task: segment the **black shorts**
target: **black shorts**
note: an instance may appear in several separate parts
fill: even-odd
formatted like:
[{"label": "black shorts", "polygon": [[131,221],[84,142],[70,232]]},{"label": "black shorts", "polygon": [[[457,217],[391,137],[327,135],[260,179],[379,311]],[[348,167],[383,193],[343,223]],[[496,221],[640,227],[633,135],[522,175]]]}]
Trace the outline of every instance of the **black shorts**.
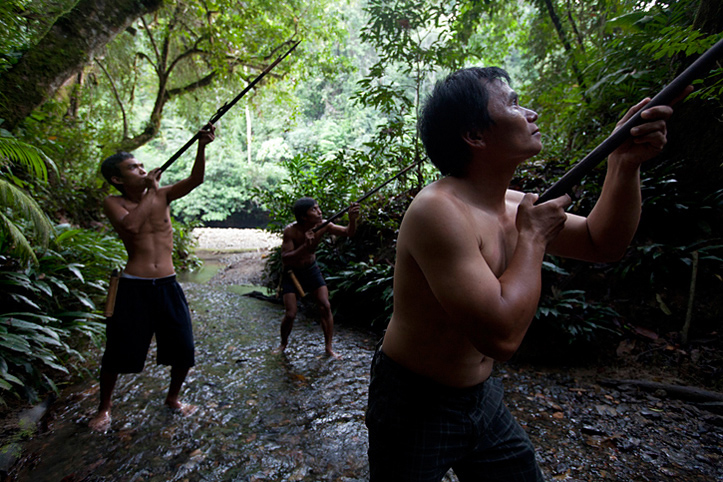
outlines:
[{"label": "black shorts", "polygon": [[503,390],[500,381],[491,378],[479,385],[467,388],[456,388],[443,385],[408,370],[378,350],[373,359],[366,422],[369,434],[369,465],[371,482],[389,481],[398,482],[439,482],[451,467],[460,481],[539,482],[544,480],[536,461],[533,447],[527,435],[503,403]]},{"label": "black shorts", "polygon": [[[292,269],[299,282],[306,293],[310,293],[323,286],[327,286],[319,267],[317,263],[315,262],[305,268]],[[288,268],[285,267],[282,284],[282,294],[295,293],[298,297],[299,294],[291,278],[288,274]]]},{"label": "black shorts", "polygon": [[142,371],[152,338],[155,333],[157,346],[157,364],[169,365],[175,368],[190,368],[195,364],[194,353],[194,344],[190,314],[187,301],[180,285],[174,276],[156,279],[120,278],[113,317],[108,319],[106,329],[107,339],[105,352],[102,361],[103,368],[116,373],[137,373]]}]

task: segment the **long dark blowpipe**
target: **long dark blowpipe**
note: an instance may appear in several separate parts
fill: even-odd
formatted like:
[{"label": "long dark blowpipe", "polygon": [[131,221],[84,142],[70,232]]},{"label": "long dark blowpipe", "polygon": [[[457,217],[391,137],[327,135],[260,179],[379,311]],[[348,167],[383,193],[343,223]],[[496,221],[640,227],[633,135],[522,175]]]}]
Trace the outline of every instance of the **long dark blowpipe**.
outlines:
[{"label": "long dark blowpipe", "polygon": [[[372,195],[391,182],[422,162],[421,160],[418,160],[404,168],[395,175],[376,187],[366,193],[354,202],[359,204]],[[344,214],[349,210],[350,206],[347,207],[336,213],[320,225],[313,228],[313,232],[316,232],[322,229],[335,220]]]},{"label": "long dark blowpipe", "polygon": [[[278,64],[296,48],[302,40],[299,40],[290,47],[284,54],[280,56],[247,85],[234,99],[220,107],[214,115],[210,119],[208,123],[213,125],[245,95],[250,90]],[[193,137],[170,158],[159,168],[162,173],[172,164],[187,150],[198,140],[201,132],[197,132]]]},{"label": "long dark blowpipe", "polygon": [[643,108],[581,160],[539,197],[536,204],[558,197],[570,192],[576,184],[611,153],[630,137],[630,129],[642,123],[641,113],[651,107],[661,105],[670,105],[685,89],[694,80],[706,74],[717,59],[723,55],[723,39],[715,44],[665,87]]}]

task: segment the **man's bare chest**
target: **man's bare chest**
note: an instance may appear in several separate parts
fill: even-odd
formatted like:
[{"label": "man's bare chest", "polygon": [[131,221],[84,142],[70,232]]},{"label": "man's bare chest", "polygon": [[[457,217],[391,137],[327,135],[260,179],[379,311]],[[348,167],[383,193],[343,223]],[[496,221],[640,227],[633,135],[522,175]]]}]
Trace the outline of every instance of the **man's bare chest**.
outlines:
[{"label": "man's bare chest", "polygon": [[[150,209],[140,225],[139,230],[142,233],[157,233],[172,232],[172,226],[170,214],[170,207],[165,203],[161,203],[159,199],[155,199]],[[126,202],[124,206],[127,211],[132,212],[138,208],[138,204]]]},{"label": "man's bare chest", "polygon": [[515,251],[518,239],[518,232],[514,220],[508,216],[498,217],[493,217],[485,216],[480,220],[478,219],[476,223],[478,236],[478,241],[480,252],[489,266],[498,278],[506,270]]}]

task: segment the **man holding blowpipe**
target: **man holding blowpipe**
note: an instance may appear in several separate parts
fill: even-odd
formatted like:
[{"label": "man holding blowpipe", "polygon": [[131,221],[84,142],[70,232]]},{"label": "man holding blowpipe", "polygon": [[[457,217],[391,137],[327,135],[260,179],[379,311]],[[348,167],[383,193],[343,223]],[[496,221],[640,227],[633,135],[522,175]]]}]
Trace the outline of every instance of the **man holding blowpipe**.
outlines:
[{"label": "man holding blowpipe", "polygon": [[321,210],[315,200],[309,197],[303,197],[294,202],[293,211],[296,221],[285,227],[282,240],[281,253],[284,270],[282,278],[282,289],[285,314],[281,324],[280,333],[281,338],[280,345],[273,352],[280,353],[286,349],[297,311],[297,298],[305,295],[305,290],[309,291],[316,300],[320,311],[321,323],[325,341],[325,351],[328,356],[338,359],[341,357],[332,349],[333,328],[334,322],[329,299],[328,288],[316,260],[316,250],[324,235],[328,234],[351,237],[355,234],[359,212],[359,203],[353,203],[349,208],[349,225],[340,226],[323,219]]},{"label": "man holding blowpipe", "polygon": [[537,113],[520,105],[507,73],[500,68],[468,68],[453,73],[435,87],[420,118],[420,133],[429,157],[445,177],[425,187],[409,206],[399,230],[394,280],[394,311],[385,335],[373,359],[366,422],[369,432],[370,482],[440,481],[451,467],[460,481],[543,481],[529,438],[504,405],[501,382],[490,377],[494,362],[508,360],[519,347],[536,312],[541,290],[542,261],[546,253],[594,262],[614,261],[622,257],[636,230],[641,210],[640,165],[660,152],[666,142],[666,121],[674,111],[666,104],[643,110],[650,99],[645,99],[626,112],[618,127],[642,109],[642,123],[630,130],[630,137],[609,155],[607,173],[600,198],[587,218],[565,212],[571,201],[567,194],[536,205],[537,196],[508,189],[517,166],[540,152],[542,145]]},{"label": "man holding blowpipe", "polygon": [[197,408],[179,401],[180,390],[189,370],[194,364],[194,345],[189,308],[183,292],[176,279],[172,257],[173,249],[173,236],[169,203],[186,195],[203,182],[205,170],[205,148],[214,138],[214,126],[209,124],[197,134],[198,144],[196,157],[190,176],[171,185],[159,186],[162,167],[146,172],[143,165],[131,154],[123,152],[112,155],[103,161],[100,169],[106,180],[118,189],[121,194],[107,197],[104,202],[104,212],[123,242],[128,254],[128,260],[118,283],[118,290],[112,315],[107,322],[107,342],[101,365],[99,409],[89,424],[92,430],[104,432],[111,426],[111,398],[119,373],[141,373],[153,334],[157,342],[157,364],[171,365],[171,381],[165,401],[166,406],[185,415],[191,414]]}]

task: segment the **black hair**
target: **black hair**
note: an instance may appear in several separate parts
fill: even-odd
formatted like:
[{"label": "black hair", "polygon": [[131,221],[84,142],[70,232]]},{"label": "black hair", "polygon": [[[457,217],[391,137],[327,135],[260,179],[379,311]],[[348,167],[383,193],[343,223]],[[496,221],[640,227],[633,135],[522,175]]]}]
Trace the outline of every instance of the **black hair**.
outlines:
[{"label": "black hair", "polygon": [[488,112],[489,93],[487,86],[492,80],[505,80],[508,84],[512,81],[506,71],[497,67],[473,67],[456,71],[437,83],[427,99],[418,123],[419,134],[430,159],[443,175],[463,176],[471,159],[471,153],[463,138],[465,133],[475,130],[482,132],[495,123]]},{"label": "black hair", "polygon": [[121,172],[119,166],[119,164],[126,160],[134,157],[133,155],[127,152],[121,151],[106,158],[101,164],[101,173],[105,179],[123,194],[125,194],[125,191],[122,185],[114,183],[112,180],[113,176],[121,177]]},{"label": "black hair", "polygon": [[302,197],[295,202],[292,209],[295,217],[298,222],[302,222],[304,217],[310,208],[314,207],[317,203],[313,198],[309,197]]}]

